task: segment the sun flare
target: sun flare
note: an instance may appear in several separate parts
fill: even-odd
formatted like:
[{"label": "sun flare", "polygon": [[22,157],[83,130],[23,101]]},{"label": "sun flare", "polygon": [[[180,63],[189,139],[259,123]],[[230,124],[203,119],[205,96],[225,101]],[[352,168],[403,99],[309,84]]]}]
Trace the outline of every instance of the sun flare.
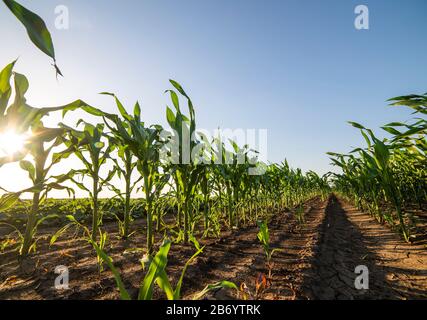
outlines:
[{"label": "sun flare", "polygon": [[0,153],[2,153],[6,155],[12,155],[22,150],[24,147],[26,139],[27,138],[25,134],[19,134],[12,131],[7,131],[3,133],[0,133]]}]

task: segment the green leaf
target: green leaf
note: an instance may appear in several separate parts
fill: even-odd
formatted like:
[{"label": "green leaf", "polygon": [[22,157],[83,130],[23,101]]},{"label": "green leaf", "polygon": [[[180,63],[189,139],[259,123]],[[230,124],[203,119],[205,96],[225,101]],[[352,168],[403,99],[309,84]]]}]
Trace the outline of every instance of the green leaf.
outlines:
[{"label": "green leaf", "polygon": [[160,289],[165,293],[168,300],[174,300],[174,292],[166,274],[165,270],[160,270],[157,278],[156,281]]},{"label": "green leaf", "polygon": [[193,296],[193,300],[198,300],[202,298],[209,292],[213,290],[217,290],[222,288],[226,288],[233,289],[237,291],[238,291],[238,288],[233,282],[227,281],[224,280],[213,284],[208,285],[201,291]]},{"label": "green leaf", "polygon": [[159,249],[158,253],[156,254],[151,263],[149,269],[142,282],[141,285],[138,297],[138,300],[152,300],[153,289],[154,283],[159,275],[165,268],[167,264],[167,256],[170,249],[171,243],[169,240],[166,240]]},{"label": "green leaf", "polygon": [[139,120],[141,113],[141,109],[139,103],[140,102],[136,102],[135,106],[134,107],[134,114]]},{"label": "green leaf", "polygon": [[23,24],[26,29],[28,35],[33,44],[43,52],[54,60],[54,64],[58,75],[63,75],[59,69],[56,65],[56,61],[54,48],[51,35],[47,28],[45,23],[38,15],[27,9],[17,2],[13,0],[2,0],[19,21]]},{"label": "green leaf", "polygon": [[67,112],[76,110],[77,109],[82,109],[88,113],[95,116],[104,116],[107,114],[102,111],[89,105],[85,102],[79,99],[79,100],[74,101],[71,103],[55,108],[55,109],[59,110],[63,110],[63,115],[62,113],[63,118],[65,116]]},{"label": "green leaf", "polygon": [[0,117],[2,117],[3,116],[7,106],[9,99],[11,95],[11,91],[10,80],[12,73],[13,68],[16,62],[16,60],[6,66],[0,73]]},{"label": "green leaf", "polygon": [[70,223],[64,226],[56,232],[55,233],[50,239],[49,246],[52,246],[65,231],[67,231],[68,228],[72,226],[72,224]]},{"label": "green leaf", "polygon": [[97,142],[94,144],[96,148],[100,149],[104,147],[105,143],[103,142]]},{"label": "green leaf", "polygon": [[78,222],[73,215],[66,215],[66,218],[70,221],[74,223],[78,223]]},{"label": "green leaf", "polygon": [[4,194],[0,199],[0,211],[6,210],[7,209],[13,206],[19,199],[20,193],[6,193],[8,194]]},{"label": "green leaf", "polygon": [[171,90],[168,90],[168,91],[170,94],[171,99],[173,104],[175,108],[179,113],[180,110],[179,104],[179,100],[178,96],[175,91]]},{"label": "green leaf", "polygon": [[394,127],[399,126],[397,127],[404,126],[405,126],[405,124],[400,122],[392,122],[387,124],[384,126],[389,127]]},{"label": "green leaf", "polygon": [[382,126],[382,129],[393,135],[399,135],[402,133],[397,130],[391,127],[384,126],[383,128]]},{"label": "green leaf", "polygon": [[36,178],[36,174],[34,165],[30,162],[26,160],[21,160],[19,164],[22,169],[28,172],[30,179],[34,182]]},{"label": "green leaf", "polygon": [[361,129],[366,129],[365,127],[358,123],[350,121],[348,121],[349,124],[356,128]]},{"label": "green leaf", "polygon": [[180,277],[175,290],[174,293],[174,300],[176,300],[180,299],[181,295],[181,289],[185,274],[187,269],[190,264],[199,254],[203,252],[204,247],[200,248],[200,247],[197,241],[192,243],[196,244],[195,245],[198,250],[197,251],[186,263],[183,269]]},{"label": "green leaf", "polygon": [[13,68],[16,62],[16,60],[7,65],[0,73],[0,93],[3,94],[7,92],[11,89],[10,82],[10,80],[12,73]]},{"label": "green leaf", "polygon": [[116,284],[119,289],[120,294],[120,298],[123,300],[131,300],[130,296],[128,292],[125,288],[124,284],[118,271],[115,267],[113,263],[111,258],[92,240],[90,240],[90,242],[96,251],[98,256],[105,262],[113,274],[114,278],[115,278]]},{"label": "green leaf", "polygon": [[15,101],[17,101],[17,99],[23,99],[23,98],[27,91],[29,87],[29,83],[27,78],[23,75],[15,72],[14,75],[14,81],[16,94]]},{"label": "green leaf", "polygon": [[180,84],[174,80],[171,79],[169,80],[172,85],[184,96],[188,98],[187,94],[185,92]]},{"label": "green leaf", "polygon": [[175,129],[175,121],[176,119],[174,114],[172,110],[168,107],[167,106],[166,111],[167,120],[172,129]]}]

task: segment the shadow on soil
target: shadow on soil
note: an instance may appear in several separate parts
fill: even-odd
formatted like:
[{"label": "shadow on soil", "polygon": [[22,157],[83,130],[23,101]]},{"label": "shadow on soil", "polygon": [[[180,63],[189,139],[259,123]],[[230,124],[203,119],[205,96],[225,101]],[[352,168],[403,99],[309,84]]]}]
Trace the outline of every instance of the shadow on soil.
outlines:
[{"label": "shadow on soil", "polygon": [[[332,195],[327,206],[325,219],[320,226],[320,239],[312,261],[312,267],[304,282],[303,287],[306,295],[298,298],[320,299],[324,300],[337,299],[401,299],[405,296],[412,299],[425,298],[425,293],[418,290],[412,290],[410,295],[405,289],[386,280],[386,275],[394,272],[392,268],[377,266],[378,256],[366,246],[375,247],[377,242],[386,240],[380,235],[381,239],[363,236],[358,227],[349,220],[346,213],[338,199]],[[369,290],[355,289],[355,279],[359,276],[355,272],[355,268],[360,265],[368,266],[369,273]],[[403,273],[413,273],[415,270],[404,270]],[[423,275],[427,272],[422,271]]]}]

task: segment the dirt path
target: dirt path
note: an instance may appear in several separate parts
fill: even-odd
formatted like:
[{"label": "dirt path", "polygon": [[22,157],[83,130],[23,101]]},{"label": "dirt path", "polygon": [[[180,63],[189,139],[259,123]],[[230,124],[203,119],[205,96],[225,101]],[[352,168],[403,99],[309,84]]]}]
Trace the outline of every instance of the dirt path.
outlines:
[{"label": "dirt path", "polygon": [[[320,242],[315,256],[313,260],[313,268],[305,280],[304,288],[305,296],[311,299],[427,299],[427,249],[422,245],[412,245],[405,243],[387,227],[379,224],[376,220],[363,213],[341,200],[332,197],[327,207],[325,219],[320,228]],[[356,290],[354,283],[356,276],[355,267],[359,265],[365,265],[369,271],[369,290]]]}]

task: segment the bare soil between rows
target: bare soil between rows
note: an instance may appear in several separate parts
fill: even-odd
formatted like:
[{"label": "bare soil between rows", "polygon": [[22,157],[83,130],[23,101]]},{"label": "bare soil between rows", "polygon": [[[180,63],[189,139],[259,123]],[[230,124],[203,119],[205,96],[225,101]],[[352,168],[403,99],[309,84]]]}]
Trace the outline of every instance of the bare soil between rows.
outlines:
[{"label": "bare soil between rows", "polygon": [[[291,212],[278,213],[269,223],[271,247],[282,249],[273,255],[272,277],[267,289],[257,298],[274,300],[315,299],[427,299],[427,250],[425,246],[404,243],[399,236],[367,215],[358,211],[354,207],[332,195],[327,201],[316,198],[306,202],[304,206],[306,212],[304,224],[299,224]],[[10,252],[0,253],[0,299],[118,299],[119,295],[113,276],[107,268],[100,274],[98,267],[95,252],[87,242],[73,238],[73,233],[68,233],[49,249],[48,233],[53,230],[43,230],[45,235],[39,242],[38,253],[21,261]],[[200,241],[206,246],[203,253],[188,268],[182,290],[184,300],[189,298],[207,285],[222,280],[234,281],[239,287],[243,282],[253,294],[256,280],[260,274],[267,274],[263,250],[257,238],[258,227],[248,226],[238,230],[223,232],[221,239],[207,239]],[[135,221],[133,227],[136,232],[127,242],[116,238],[117,225],[110,223],[103,228],[111,233],[106,250],[120,271],[126,288],[135,299],[144,274],[139,260],[142,256],[141,252],[124,253],[126,248],[144,247],[145,242],[144,221]],[[186,260],[196,251],[192,245],[173,244],[169,254],[167,271],[172,283],[176,284]],[[55,290],[54,281],[57,276],[54,271],[59,264],[69,267],[70,286],[69,290]],[[369,290],[356,290],[354,283],[357,275],[354,268],[359,265],[366,265],[369,271]],[[240,297],[234,291],[222,289],[207,295],[208,299],[236,299]],[[164,299],[164,295],[156,289],[155,298]]]}]

